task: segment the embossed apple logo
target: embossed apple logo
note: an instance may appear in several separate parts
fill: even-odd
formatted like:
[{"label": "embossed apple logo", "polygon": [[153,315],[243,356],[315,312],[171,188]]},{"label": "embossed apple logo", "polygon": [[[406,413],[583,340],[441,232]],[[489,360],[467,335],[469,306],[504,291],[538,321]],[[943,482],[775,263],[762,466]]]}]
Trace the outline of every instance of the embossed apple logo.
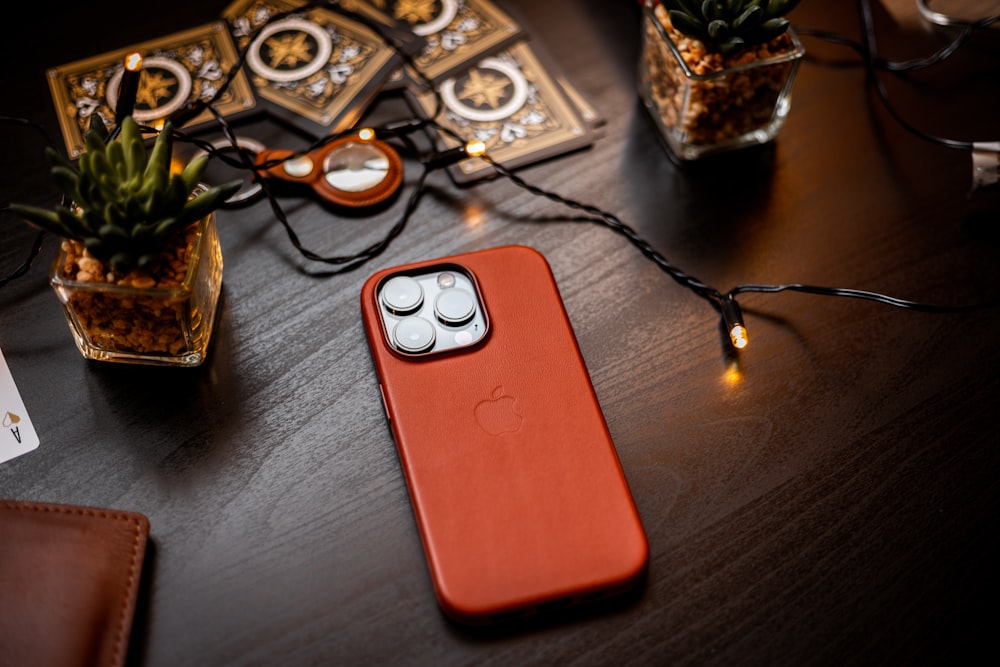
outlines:
[{"label": "embossed apple logo", "polygon": [[494,390],[491,397],[480,402],[475,406],[474,410],[477,421],[483,429],[492,435],[514,432],[520,429],[523,418],[516,408],[514,397],[503,392],[502,386],[498,386]]}]

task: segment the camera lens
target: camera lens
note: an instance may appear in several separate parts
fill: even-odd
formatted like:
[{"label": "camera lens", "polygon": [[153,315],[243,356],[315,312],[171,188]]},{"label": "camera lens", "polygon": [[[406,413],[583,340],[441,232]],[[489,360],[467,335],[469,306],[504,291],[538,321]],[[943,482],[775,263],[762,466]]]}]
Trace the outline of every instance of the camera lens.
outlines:
[{"label": "camera lens", "polygon": [[414,316],[405,318],[398,322],[393,331],[393,338],[398,349],[410,353],[424,352],[432,347],[435,341],[435,330],[433,324],[424,318]]},{"label": "camera lens", "polygon": [[434,302],[434,308],[437,318],[444,324],[452,326],[459,326],[468,322],[473,316],[475,312],[475,299],[467,291],[457,288],[440,291]]},{"label": "camera lens", "polygon": [[414,312],[420,308],[423,303],[423,289],[417,281],[407,276],[395,276],[386,282],[382,289],[382,301],[386,308],[394,315],[406,315]]}]

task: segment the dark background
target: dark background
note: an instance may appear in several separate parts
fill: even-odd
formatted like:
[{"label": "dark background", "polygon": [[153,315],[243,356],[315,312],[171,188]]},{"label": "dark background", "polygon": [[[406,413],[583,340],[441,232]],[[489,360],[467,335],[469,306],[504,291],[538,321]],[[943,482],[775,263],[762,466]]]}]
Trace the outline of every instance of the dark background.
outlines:
[{"label": "dark background", "polygon": [[[713,308],[671,280],[622,237],[596,224],[558,220],[573,213],[501,180],[460,189],[439,171],[406,230],[385,253],[354,273],[315,279],[264,203],[218,214],[226,267],[223,310],[207,363],[193,370],[101,366],[80,358],[44,274],[57,245],[49,238],[30,273],[0,289],[0,344],[42,442],[37,450],[0,465],[0,497],[135,510],[150,517],[152,541],[131,648],[133,663],[142,665],[373,664],[737,665],[952,664],[996,654],[995,630],[999,383],[998,310],[955,315],[916,313],[864,301],[796,294],[748,295],[742,300],[752,343],[736,358],[726,350]],[[359,318],[358,293],[367,274],[390,265],[509,243],[526,243],[546,254],[555,274],[650,539],[651,565],[641,595],[628,603],[496,632],[468,632],[443,619],[436,606]],[[997,197],[970,197],[970,154],[924,141],[903,130],[867,92],[855,53],[804,34],[808,55],[795,84],[791,113],[774,146],[682,168],[669,159],[638,102],[639,7],[634,2],[502,0],[537,45],[608,121],[591,148],[518,171],[529,182],[615,213],[678,266],[723,290],[739,283],[802,282],[873,290],[923,302],[967,304],[1000,296]],[[1,114],[33,119],[60,138],[44,70],[216,19],[227,3],[33,3],[4,29]],[[1000,42],[994,27],[934,69],[882,78],[901,113],[923,131],[969,141],[1000,141]],[[336,216],[304,196],[281,201],[305,245],[323,254],[350,253],[381,237],[400,213],[397,207],[360,219]],[[37,135],[3,125],[0,201],[55,202]],[[954,34],[923,23],[910,0],[888,0],[874,9],[880,51],[897,60],[927,56]],[[794,25],[860,37],[856,4],[806,0],[790,15]],[[0,263],[4,276],[24,259],[34,233],[4,213]],[[240,128],[278,147],[297,148],[305,140],[274,120],[255,117]],[[401,99],[387,94],[369,111],[372,122],[406,116]],[[997,11],[995,3],[979,2],[979,15]]]}]

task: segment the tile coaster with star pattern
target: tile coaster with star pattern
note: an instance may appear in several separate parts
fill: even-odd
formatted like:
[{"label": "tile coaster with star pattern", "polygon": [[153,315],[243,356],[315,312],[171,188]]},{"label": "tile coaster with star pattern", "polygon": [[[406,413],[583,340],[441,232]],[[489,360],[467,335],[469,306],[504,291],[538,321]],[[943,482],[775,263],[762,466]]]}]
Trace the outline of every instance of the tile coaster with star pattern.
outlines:
[{"label": "tile coaster with star pattern", "polygon": [[[372,29],[339,13],[321,8],[313,8],[294,11],[304,3],[294,0],[237,0],[222,12],[238,48],[246,51],[245,69],[257,95],[272,114],[314,136],[320,136],[348,129],[359,119],[390,75],[401,66],[402,61],[392,48]],[[289,11],[288,16],[272,21],[275,15]]]},{"label": "tile coaster with star pattern", "polygon": [[374,12],[378,12],[408,27],[416,34],[426,39],[426,45],[413,59],[415,66],[431,81],[438,82],[453,75],[486,56],[496,52],[524,37],[522,27],[510,16],[489,0],[343,0],[343,5],[347,8],[366,5]]},{"label": "tile coaster with star pattern", "polygon": [[[84,136],[93,116],[99,116],[109,129],[114,125],[117,97],[126,55],[137,51],[143,58],[135,107],[132,115],[143,125],[159,126],[165,118],[190,102],[215,97],[229,70],[238,62],[238,55],[226,24],[218,20],[207,24],[49,69],[46,75],[69,157],[74,160],[85,150]],[[233,117],[256,110],[256,98],[245,75],[239,71],[228,87],[216,100],[215,106],[223,116]],[[215,121],[210,112],[205,111],[183,125],[186,130]]]},{"label": "tile coaster with star pattern", "polygon": [[[466,141],[482,140],[491,158],[510,169],[590,146],[594,138],[591,123],[583,119],[580,111],[557,81],[557,77],[542,64],[538,54],[523,40],[496,55],[488,56],[459,74],[440,83],[437,88],[444,104],[437,122]],[[489,164],[479,158],[469,158],[449,167],[449,173],[457,183],[466,183],[492,176],[495,172]],[[434,112],[434,96],[428,92],[411,92],[408,98],[424,116]],[[440,133],[436,138],[439,151],[459,145],[452,137]]]}]

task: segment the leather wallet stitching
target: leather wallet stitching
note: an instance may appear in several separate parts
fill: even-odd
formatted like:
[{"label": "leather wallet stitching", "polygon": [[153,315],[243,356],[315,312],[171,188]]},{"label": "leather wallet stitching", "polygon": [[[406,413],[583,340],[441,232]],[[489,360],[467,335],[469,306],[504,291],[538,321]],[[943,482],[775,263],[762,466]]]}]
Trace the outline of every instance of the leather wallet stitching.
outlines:
[{"label": "leather wallet stitching", "polygon": [[41,504],[26,504],[3,502],[2,507],[22,511],[48,512],[79,515],[94,518],[124,521],[132,524],[134,532],[132,543],[132,551],[125,591],[122,597],[119,611],[112,660],[112,664],[120,664],[126,624],[128,619],[128,609],[130,594],[134,587],[139,546],[141,542],[142,526],[140,522],[136,517],[125,514],[91,509]]}]

